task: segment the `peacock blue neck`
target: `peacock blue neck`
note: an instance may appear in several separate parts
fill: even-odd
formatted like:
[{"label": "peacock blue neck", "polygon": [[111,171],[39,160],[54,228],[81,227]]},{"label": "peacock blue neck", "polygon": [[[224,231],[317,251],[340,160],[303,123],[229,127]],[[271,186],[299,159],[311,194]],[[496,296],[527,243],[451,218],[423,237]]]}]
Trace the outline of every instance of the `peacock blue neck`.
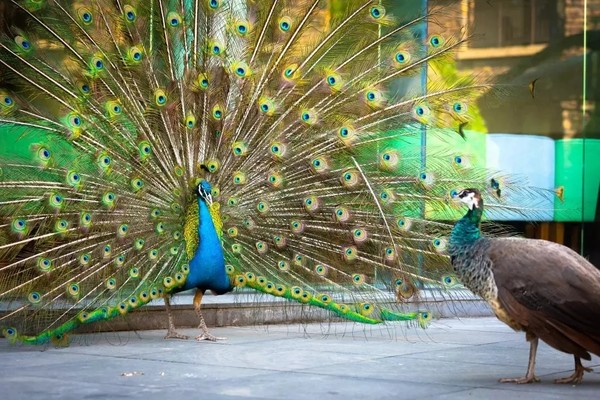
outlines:
[{"label": "peacock blue neck", "polygon": [[481,202],[478,207],[474,207],[473,209],[469,209],[465,216],[458,221],[452,230],[450,237],[450,253],[452,253],[459,248],[473,244],[477,240],[482,237],[479,225],[482,217],[483,209],[483,205]]},{"label": "peacock blue neck", "polygon": [[198,198],[198,207],[199,215],[198,232],[199,242],[193,257],[190,261],[190,271],[188,275],[184,286],[182,290],[197,288],[203,290],[211,290],[219,294],[227,292],[231,290],[231,284],[225,268],[225,262],[220,238],[215,227],[209,208],[203,199]]}]

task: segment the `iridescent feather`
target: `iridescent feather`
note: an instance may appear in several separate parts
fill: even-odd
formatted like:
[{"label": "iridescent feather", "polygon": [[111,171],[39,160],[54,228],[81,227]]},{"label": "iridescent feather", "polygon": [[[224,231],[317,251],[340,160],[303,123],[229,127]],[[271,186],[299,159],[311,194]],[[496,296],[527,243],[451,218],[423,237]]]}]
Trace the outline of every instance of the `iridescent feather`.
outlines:
[{"label": "iridescent feather", "polygon": [[[241,287],[332,311],[333,315],[367,324],[409,319],[425,325],[432,315],[418,304],[422,287],[445,293],[455,286],[445,249],[450,224],[426,219],[426,213],[453,211],[450,193],[465,182],[486,187],[490,177],[472,163],[457,162],[452,143],[457,128],[474,118],[469,102],[491,85],[461,78],[451,82],[431,76],[428,88],[397,95],[389,88],[396,79],[427,76],[427,68],[449,60],[466,37],[420,39],[416,32],[437,15],[391,15],[379,1],[355,1],[324,24],[325,1],[163,0],[78,0],[7,0],[27,24],[22,30],[15,28],[0,40],[0,64],[4,86],[0,88],[0,132],[15,151],[0,157],[0,301],[10,309],[0,319],[5,337],[30,343],[63,342],[66,333],[80,325],[124,315],[155,299],[189,287],[220,292]],[[422,164],[416,142],[424,130],[448,143]],[[207,272],[207,258],[222,255],[220,277],[193,284],[191,279]],[[196,191],[203,181],[210,188],[201,200]],[[448,296],[461,297],[457,289]]]}]

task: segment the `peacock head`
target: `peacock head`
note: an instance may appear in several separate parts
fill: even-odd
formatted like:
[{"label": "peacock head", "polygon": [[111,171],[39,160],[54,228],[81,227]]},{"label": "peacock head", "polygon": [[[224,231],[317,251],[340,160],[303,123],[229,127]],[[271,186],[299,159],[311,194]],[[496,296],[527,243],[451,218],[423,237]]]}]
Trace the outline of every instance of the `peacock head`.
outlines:
[{"label": "peacock head", "polygon": [[456,196],[458,199],[460,201],[468,206],[470,210],[477,208],[481,208],[483,205],[480,192],[476,189],[472,188],[468,188],[460,191]]},{"label": "peacock head", "polygon": [[196,189],[196,195],[200,198],[207,204],[210,206],[213,203],[212,198],[212,188],[210,184],[205,180],[201,180]]}]

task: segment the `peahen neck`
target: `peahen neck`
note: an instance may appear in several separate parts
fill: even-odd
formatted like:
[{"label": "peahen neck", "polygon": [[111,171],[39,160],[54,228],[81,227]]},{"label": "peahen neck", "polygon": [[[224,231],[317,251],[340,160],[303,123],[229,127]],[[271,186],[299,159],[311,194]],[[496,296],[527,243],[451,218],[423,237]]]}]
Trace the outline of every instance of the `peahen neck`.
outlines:
[{"label": "peahen neck", "polygon": [[481,221],[483,210],[483,203],[480,201],[479,205],[469,209],[465,216],[458,221],[453,228],[450,237],[450,254],[455,253],[456,250],[463,247],[471,245],[480,238],[482,237],[479,226]]}]

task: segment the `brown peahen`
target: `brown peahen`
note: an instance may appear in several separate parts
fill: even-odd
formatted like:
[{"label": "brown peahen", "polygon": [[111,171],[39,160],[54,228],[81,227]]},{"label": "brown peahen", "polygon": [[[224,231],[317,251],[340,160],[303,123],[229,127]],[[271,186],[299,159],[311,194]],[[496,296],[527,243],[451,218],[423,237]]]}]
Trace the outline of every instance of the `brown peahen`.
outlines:
[{"label": "brown peahen", "polygon": [[575,372],[567,378],[557,379],[555,383],[580,383],[585,371],[592,371],[582,366],[581,359],[591,360],[590,352],[600,356],[600,270],[570,248],[550,241],[520,238],[488,238],[482,235],[479,228],[484,206],[480,192],[476,189],[466,189],[459,192],[457,197],[470,208],[467,213],[454,227],[449,241],[449,251],[454,269],[464,285],[487,301],[498,318],[515,330],[525,332],[530,345],[529,364],[525,378],[501,378],[500,382],[529,383],[539,381],[534,372],[536,352],[539,338],[558,350],[575,355]]}]

